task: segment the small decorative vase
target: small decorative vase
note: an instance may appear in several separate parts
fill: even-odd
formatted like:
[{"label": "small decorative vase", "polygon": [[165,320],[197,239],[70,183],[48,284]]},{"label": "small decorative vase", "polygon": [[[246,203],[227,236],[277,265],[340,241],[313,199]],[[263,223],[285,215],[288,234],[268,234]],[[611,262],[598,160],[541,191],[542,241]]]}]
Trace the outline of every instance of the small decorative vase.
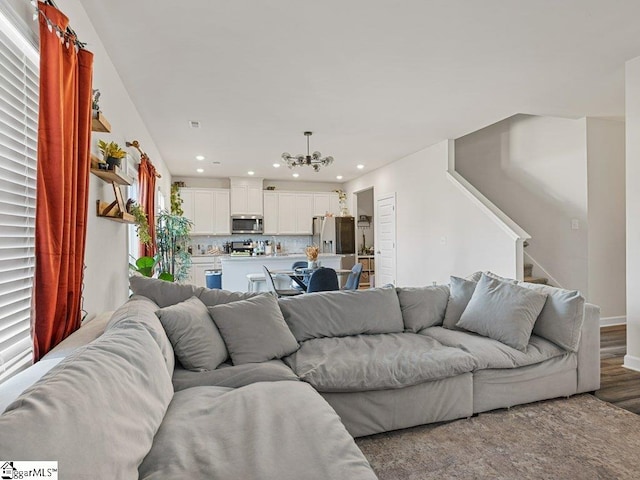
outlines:
[{"label": "small decorative vase", "polygon": [[309,269],[316,269],[317,267],[317,261],[310,261],[312,260],[308,261],[308,265],[307,265]]}]

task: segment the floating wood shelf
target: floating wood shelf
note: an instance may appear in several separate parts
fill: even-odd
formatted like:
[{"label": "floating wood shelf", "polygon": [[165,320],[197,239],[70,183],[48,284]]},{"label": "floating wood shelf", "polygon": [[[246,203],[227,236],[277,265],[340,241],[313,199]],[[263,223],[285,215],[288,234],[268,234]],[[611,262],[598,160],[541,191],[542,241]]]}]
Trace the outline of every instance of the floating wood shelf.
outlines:
[{"label": "floating wood shelf", "polygon": [[122,212],[118,209],[117,202],[112,202],[111,205],[97,199],[97,216],[99,217],[108,219],[122,223],[126,223],[131,224],[135,223],[135,217],[128,213]]},{"label": "floating wood shelf", "polygon": [[101,112],[93,112],[92,119],[92,131],[97,132],[104,132],[108,133],[111,132],[111,125]]},{"label": "floating wood shelf", "polygon": [[120,185],[124,185],[128,186],[132,184],[133,180],[122,172],[118,167],[114,167],[114,170],[106,170],[96,169],[92,168],[90,172],[97,176],[103,180],[110,183],[114,182]]}]

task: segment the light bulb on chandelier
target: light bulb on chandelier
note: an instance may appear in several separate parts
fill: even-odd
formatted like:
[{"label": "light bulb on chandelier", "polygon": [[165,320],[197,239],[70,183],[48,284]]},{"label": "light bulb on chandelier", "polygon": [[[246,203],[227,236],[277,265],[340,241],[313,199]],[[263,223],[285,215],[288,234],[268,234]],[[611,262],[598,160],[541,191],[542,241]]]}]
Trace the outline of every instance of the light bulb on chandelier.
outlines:
[{"label": "light bulb on chandelier", "polygon": [[331,155],[323,158],[320,152],[316,151],[310,154],[309,142],[309,138],[312,134],[312,132],[308,131],[303,133],[307,138],[307,155],[300,154],[293,156],[286,152],[282,154],[282,158],[286,164],[291,169],[300,166],[311,166],[315,172],[319,171],[321,166],[328,166],[332,164],[334,159]]}]

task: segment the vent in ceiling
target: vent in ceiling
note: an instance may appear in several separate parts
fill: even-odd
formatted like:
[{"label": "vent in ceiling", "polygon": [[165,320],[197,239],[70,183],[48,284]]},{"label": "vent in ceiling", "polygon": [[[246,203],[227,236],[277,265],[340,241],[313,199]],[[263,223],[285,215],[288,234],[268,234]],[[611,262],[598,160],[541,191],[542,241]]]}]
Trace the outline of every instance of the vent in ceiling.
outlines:
[{"label": "vent in ceiling", "polygon": [[200,128],[200,122],[198,121],[189,121],[189,124],[191,128]]}]

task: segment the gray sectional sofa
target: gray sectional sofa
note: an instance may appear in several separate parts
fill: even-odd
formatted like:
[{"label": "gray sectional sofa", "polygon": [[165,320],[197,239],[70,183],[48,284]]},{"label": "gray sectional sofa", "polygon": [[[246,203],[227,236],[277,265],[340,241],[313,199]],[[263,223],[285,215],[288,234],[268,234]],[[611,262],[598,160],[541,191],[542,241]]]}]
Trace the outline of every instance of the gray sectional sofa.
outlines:
[{"label": "gray sectional sofa", "polygon": [[450,285],[415,288],[381,288],[362,291],[317,293],[277,300],[269,294],[240,294],[132,276],[133,297],[113,314],[92,321],[64,341],[42,361],[0,387],[0,407],[8,405],[0,420],[0,459],[58,460],[61,478],[120,478],[367,479],[376,477],[352,438],[427,423],[468,417],[478,412],[599,389],[599,311],[576,292],[502,279],[487,272],[464,279],[452,277]]}]

